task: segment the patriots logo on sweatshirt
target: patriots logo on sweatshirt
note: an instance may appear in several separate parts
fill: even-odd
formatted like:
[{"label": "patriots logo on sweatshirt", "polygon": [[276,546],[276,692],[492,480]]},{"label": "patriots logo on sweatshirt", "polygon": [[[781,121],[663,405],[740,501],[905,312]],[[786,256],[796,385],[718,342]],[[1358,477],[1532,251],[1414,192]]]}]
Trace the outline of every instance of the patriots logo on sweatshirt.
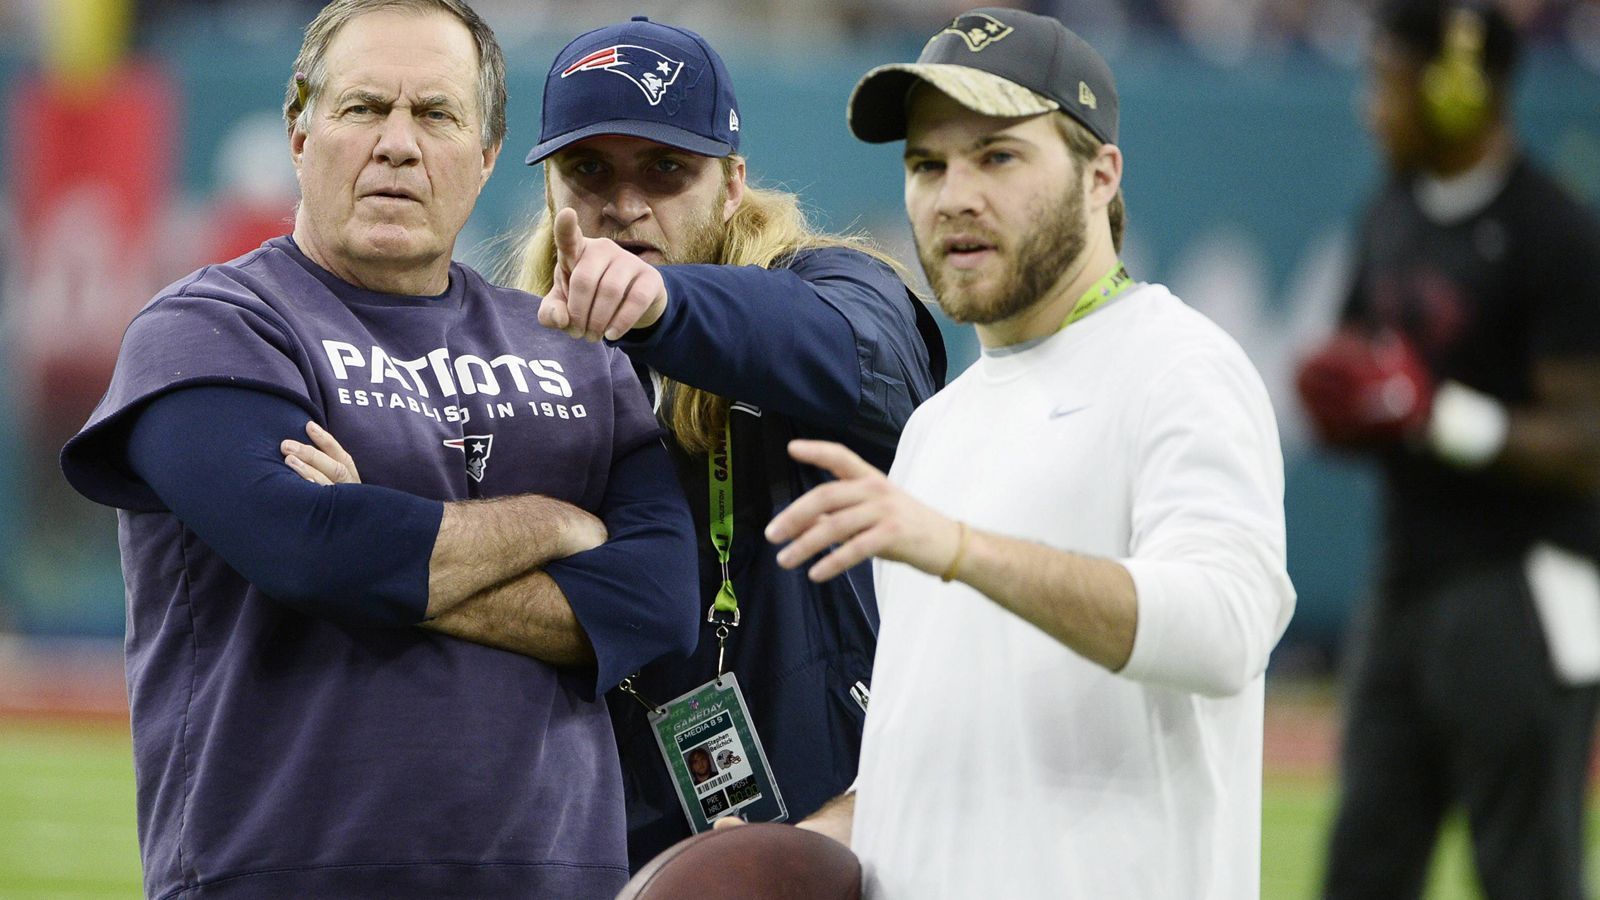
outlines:
[{"label": "patriots logo on sweatshirt", "polygon": [[461,438],[447,439],[442,442],[444,446],[463,450],[465,454],[466,468],[469,475],[474,481],[482,483],[492,446],[492,435],[466,435]]},{"label": "patriots logo on sweatshirt", "polygon": [[649,48],[635,45],[614,45],[588,54],[568,66],[561,74],[562,79],[580,72],[603,71],[625,77],[639,88],[652,106],[658,105],[666,93],[666,89],[676,81],[685,64]]}]

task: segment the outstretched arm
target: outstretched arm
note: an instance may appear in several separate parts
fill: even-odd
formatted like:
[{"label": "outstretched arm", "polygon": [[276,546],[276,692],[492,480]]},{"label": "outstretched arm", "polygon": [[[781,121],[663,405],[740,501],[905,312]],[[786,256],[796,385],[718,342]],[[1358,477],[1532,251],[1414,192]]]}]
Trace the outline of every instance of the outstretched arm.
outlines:
[{"label": "outstretched arm", "polygon": [[781,267],[710,265],[651,265],[610,240],[583,236],[573,213],[562,209],[552,222],[557,262],[553,287],[540,303],[540,322],[591,340],[612,339],[633,358],[675,380],[723,396],[746,400],[846,437],[853,443],[891,449],[912,409],[938,389],[934,367],[943,368],[942,346],[930,350],[919,327],[917,303],[890,267],[864,253],[839,247],[807,251]]},{"label": "outstretched arm", "polygon": [[796,441],[790,453],[834,472],[841,481],[820,486],[790,505],[770,526],[769,538],[797,542],[778,558],[791,567],[837,543],[811,570],[812,578],[828,578],[872,554],[900,561],[931,575],[964,582],[1091,661],[1130,679],[1212,696],[1231,696],[1256,682],[1292,613],[1295,595],[1285,570],[1281,458],[1266,391],[1238,348],[1220,344],[1179,354],[1129,408],[1126,452],[1134,469],[1129,492],[1129,529],[1123,557],[1099,558],[960,525],[920,503],[842,448]]},{"label": "outstretched arm", "polygon": [[793,441],[790,446],[791,457],[832,472],[838,480],[817,487],[794,502],[771,522],[766,533],[774,543],[791,542],[778,553],[778,563],[792,569],[837,544],[807,571],[813,582],[826,580],[873,556],[908,564],[926,573],[964,582],[1090,660],[1116,672],[1127,662],[1133,647],[1138,605],[1128,570],[1115,561],[1086,556],[975,529],[935,512],[889,481],[887,477],[842,445],[813,441]]}]

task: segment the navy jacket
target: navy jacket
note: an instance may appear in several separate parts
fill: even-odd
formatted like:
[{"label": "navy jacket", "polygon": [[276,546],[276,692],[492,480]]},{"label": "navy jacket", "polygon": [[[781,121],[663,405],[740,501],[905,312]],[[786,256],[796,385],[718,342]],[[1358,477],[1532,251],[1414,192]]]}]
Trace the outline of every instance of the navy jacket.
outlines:
[{"label": "navy jacket", "polygon": [[[777,510],[831,476],[788,458],[785,444],[796,437],[841,441],[880,468],[888,468],[901,430],[913,409],[942,385],[946,355],[933,318],[888,266],[858,251],[832,248],[803,252],[783,267],[663,266],[670,301],[665,316],[644,337],[617,342],[638,366],[734,400],[731,416],[735,521],[731,568],[742,620],[728,640],[726,668],[736,673],[792,822],[805,817],[853,783],[866,711],[851,687],[869,688],[878,621],[869,563],[827,583],[813,585],[802,570],[782,570],[762,532]],[[640,702],[616,690],[608,698],[623,765],[631,867],[635,869],[690,832]],[[641,669],[636,690],[651,701],[662,704],[714,678],[719,644],[702,617],[721,583],[720,566],[709,538],[707,458],[688,454],[668,441],[693,512],[700,558],[702,637],[690,658],[660,660]]]}]

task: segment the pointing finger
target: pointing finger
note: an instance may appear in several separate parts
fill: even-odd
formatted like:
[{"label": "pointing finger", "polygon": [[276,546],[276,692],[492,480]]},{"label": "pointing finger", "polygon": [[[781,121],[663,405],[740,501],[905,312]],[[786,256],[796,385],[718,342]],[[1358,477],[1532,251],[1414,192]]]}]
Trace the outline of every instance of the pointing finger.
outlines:
[{"label": "pointing finger", "polygon": [[553,236],[559,265],[570,272],[572,267],[582,255],[585,237],[579,225],[576,212],[568,206],[557,213],[553,225]]}]

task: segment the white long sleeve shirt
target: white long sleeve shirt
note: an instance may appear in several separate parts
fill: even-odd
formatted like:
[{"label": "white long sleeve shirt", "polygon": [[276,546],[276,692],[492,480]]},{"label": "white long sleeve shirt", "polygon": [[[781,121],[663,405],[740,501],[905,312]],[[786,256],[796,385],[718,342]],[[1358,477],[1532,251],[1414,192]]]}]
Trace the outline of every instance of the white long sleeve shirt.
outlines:
[{"label": "white long sleeve shirt", "polygon": [[857,791],[853,846],[864,861],[868,894],[876,898],[1250,898],[1258,895],[1263,671],[1293,609],[1294,593],[1285,571],[1281,454],[1268,397],[1254,369],[1233,339],[1157,285],[1140,285],[1098,312],[1026,350],[988,354],[914,414],[903,436],[890,477],[915,497],[974,527],[1124,563],[1132,575],[1139,599],[1132,657],[1120,673],[1106,671],[962,583],[945,584],[904,564],[879,562],[876,575],[882,622]]}]

